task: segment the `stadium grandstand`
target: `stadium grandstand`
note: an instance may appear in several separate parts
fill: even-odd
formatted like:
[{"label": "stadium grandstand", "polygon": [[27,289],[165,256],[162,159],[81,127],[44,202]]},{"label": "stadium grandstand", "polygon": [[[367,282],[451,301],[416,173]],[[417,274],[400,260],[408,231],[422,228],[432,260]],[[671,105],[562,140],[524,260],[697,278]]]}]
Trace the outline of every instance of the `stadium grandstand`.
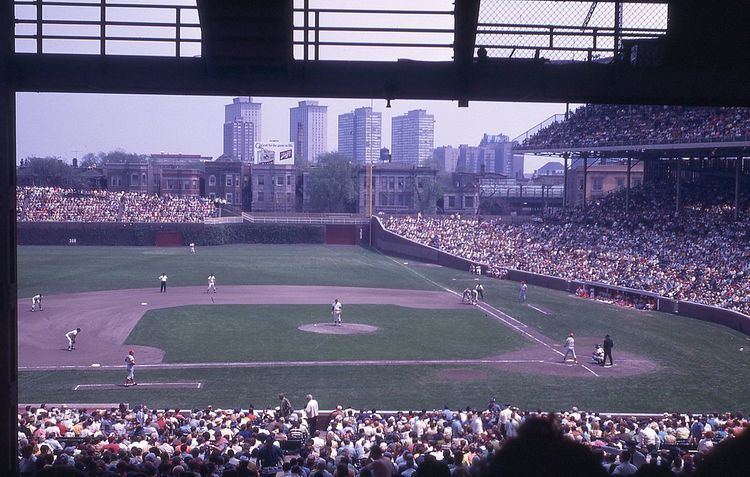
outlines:
[{"label": "stadium grandstand", "polygon": [[[490,275],[504,275],[506,269],[515,269],[572,280],[603,283],[655,293],[668,298],[710,304],[750,314],[750,162],[744,156],[750,140],[750,111],[746,108],[703,108],[693,107],[591,104],[580,107],[566,118],[536,129],[517,146],[516,151],[564,156],[566,198],[574,196],[570,189],[582,189],[581,200],[552,213],[540,220],[518,225],[495,219],[484,220],[476,217],[390,217],[386,226],[403,236],[477,262],[488,264]],[[628,178],[615,192],[588,203],[587,171],[594,164],[626,163]],[[644,184],[631,188],[629,174],[635,161],[645,163]],[[601,297],[639,307],[649,305],[615,297]],[[577,183],[567,178],[577,165],[581,178]]]},{"label": "stadium grandstand", "polygon": [[197,197],[173,197],[168,195],[160,196],[129,192],[114,192],[98,189],[79,191],[54,187],[18,187],[16,193],[17,222],[90,222],[94,223],[107,222],[136,223],[202,223],[206,217],[213,217],[217,211],[214,202],[208,199]]},{"label": "stadium grandstand", "polygon": [[[18,413],[20,475],[153,476],[211,477],[268,476],[442,476],[541,475],[562,476],[651,475],[670,476],[743,475],[738,473],[720,474],[728,469],[747,471],[747,463],[737,450],[750,440],[749,422],[743,414],[723,413],[700,415],[673,413],[651,416],[600,415],[573,408],[564,412],[522,411],[508,403],[500,404],[493,398],[485,408],[444,409],[439,411],[384,412],[338,407],[317,417],[313,423],[304,409],[291,408],[285,413],[270,409],[235,409],[153,410],[145,406],[87,409],[47,406],[25,408]],[[534,453],[535,463],[529,467],[528,457],[513,454],[520,452]]]}]

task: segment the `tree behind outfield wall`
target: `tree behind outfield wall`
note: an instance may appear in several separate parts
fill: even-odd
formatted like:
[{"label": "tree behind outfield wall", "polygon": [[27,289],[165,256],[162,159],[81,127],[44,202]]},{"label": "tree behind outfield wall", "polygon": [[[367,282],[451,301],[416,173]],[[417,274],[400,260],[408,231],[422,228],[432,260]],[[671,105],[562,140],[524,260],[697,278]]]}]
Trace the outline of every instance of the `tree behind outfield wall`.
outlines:
[{"label": "tree behind outfield wall", "polygon": [[97,153],[88,153],[83,156],[80,161],[79,164],[81,168],[100,167],[104,166],[107,162],[112,161],[123,162],[130,161],[134,161],[147,158],[147,156],[135,153],[131,153],[120,150],[115,150],[113,151],[105,152],[101,151]]},{"label": "tree behind outfield wall", "polygon": [[319,212],[344,212],[353,213],[357,211],[358,194],[357,167],[348,157],[338,153],[328,153],[320,157],[315,167],[310,168],[306,186],[308,190],[311,211]]},{"label": "tree behind outfield wall", "polygon": [[73,167],[57,157],[29,157],[22,160],[18,172],[19,184],[32,186],[45,187],[55,187],[78,188],[83,187],[83,182]]}]

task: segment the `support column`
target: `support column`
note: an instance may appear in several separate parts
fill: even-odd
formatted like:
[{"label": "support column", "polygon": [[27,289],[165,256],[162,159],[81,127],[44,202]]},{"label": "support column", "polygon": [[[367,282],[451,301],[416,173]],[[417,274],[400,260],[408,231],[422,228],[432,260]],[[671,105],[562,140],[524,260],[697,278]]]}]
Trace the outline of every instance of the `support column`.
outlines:
[{"label": "support column", "polygon": [[625,211],[626,217],[629,213],[630,194],[631,182],[632,158],[628,157],[627,160],[626,186],[626,192]]},{"label": "support column", "polygon": [[0,324],[0,404],[0,474],[11,476],[17,475],[17,384],[18,380],[17,363],[17,279],[16,275],[15,156],[15,96],[11,81],[12,66],[11,61],[14,45],[14,3],[9,1],[0,5]]},{"label": "support column", "polygon": [[586,155],[584,155],[583,160],[583,185],[582,206],[585,213],[587,205],[587,183],[588,163],[588,159]]},{"label": "support column", "polygon": [[681,159],[678,159],[676,170],[676,193],[675,210],[675,214],[679,216],[681,204]]},{"label": "support column", "polygon": [[734,219],[739,220],[739,202],[740,180],[740,175],[742,162],[743,158],[739,153],[736,159],[735,174],[734,209]]},{"label": "support column", "polygon": [[563,156],[564,160],[564,166],[563,189],[563,210],[567,212],[567,206],[568,184],[568,168],[569,154],[565,152]]}]

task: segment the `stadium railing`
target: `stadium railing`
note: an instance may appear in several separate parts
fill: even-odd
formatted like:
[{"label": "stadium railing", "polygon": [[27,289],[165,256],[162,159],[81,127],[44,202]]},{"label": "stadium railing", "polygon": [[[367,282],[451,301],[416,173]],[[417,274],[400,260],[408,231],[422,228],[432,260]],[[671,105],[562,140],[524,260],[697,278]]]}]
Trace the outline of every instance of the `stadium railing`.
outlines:
[{"label": "stadium railing", "polygon": [[255,213],[251,213],[243,212],[242,219],[250,223],[300,224],[321,225],[365,225],[369,223],[369,219],[363,216],[354,214],[290,214],[286,215],[272,214],[266,215]]},{"label": "stadium railing", "polygon": [[[722,325],[750,336],[750,316],[731,310],[710,305],[672,299],[655,293],[602,283],[572,280],[528,272],[499,265],[494,266],[507,271],[507,278],[514,281],[525,281],[529,284],[572,293],[580,286],[594,288],[599,291],[619,292],[635,297],[656,301],[656,311],[680,315]],[[483,275],[490,268],[489,264],[456,256],[438,249],[409,239],[387,229],[378,216],[373,216],[371,220],[371,245],[380,251],[402,257],[430,262],[449,267],[468,271],[479,265]]]}]

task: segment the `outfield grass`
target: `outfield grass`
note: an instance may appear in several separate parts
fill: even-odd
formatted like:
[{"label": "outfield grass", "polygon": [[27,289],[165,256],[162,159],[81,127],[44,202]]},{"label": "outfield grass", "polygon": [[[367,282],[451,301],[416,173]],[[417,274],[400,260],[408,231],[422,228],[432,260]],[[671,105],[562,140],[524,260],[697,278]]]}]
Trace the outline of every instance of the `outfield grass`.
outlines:
[{"label": "outfield grass", "polygon": [[324,305],[209,305],[171,308],[148,311],[126,340],[127,344],[154,346],[165,350],[165,362],[266,361],[408,359],[458,359],[481,358],[519,349],[526,344],[525,339],[501,326],[475,308],[467,306],[465,310],[427,310],[377,305],[347,305],[343,317],[345,322],[373,325],[379,329],[372,334],[352,335],[326,335],[299,331],[300,325],[330,321],[329,307]]},{"label": "outfield grass", "polygon": [[198,247],[196,255],[190,255],[188,248],[72,246],[18,246],[19,297],[30,297],[37,293],[45,294],[134,288],[157,287],[159,274],[167,273],[170,286],[205,285],[209,272],[217,276],[217,285],[258,284],[311,285],[377,287],[415,289],[436,289],[432,285],[403,272],[400,266],[362,247],[311,245],[269,245],[256,244]]}]

